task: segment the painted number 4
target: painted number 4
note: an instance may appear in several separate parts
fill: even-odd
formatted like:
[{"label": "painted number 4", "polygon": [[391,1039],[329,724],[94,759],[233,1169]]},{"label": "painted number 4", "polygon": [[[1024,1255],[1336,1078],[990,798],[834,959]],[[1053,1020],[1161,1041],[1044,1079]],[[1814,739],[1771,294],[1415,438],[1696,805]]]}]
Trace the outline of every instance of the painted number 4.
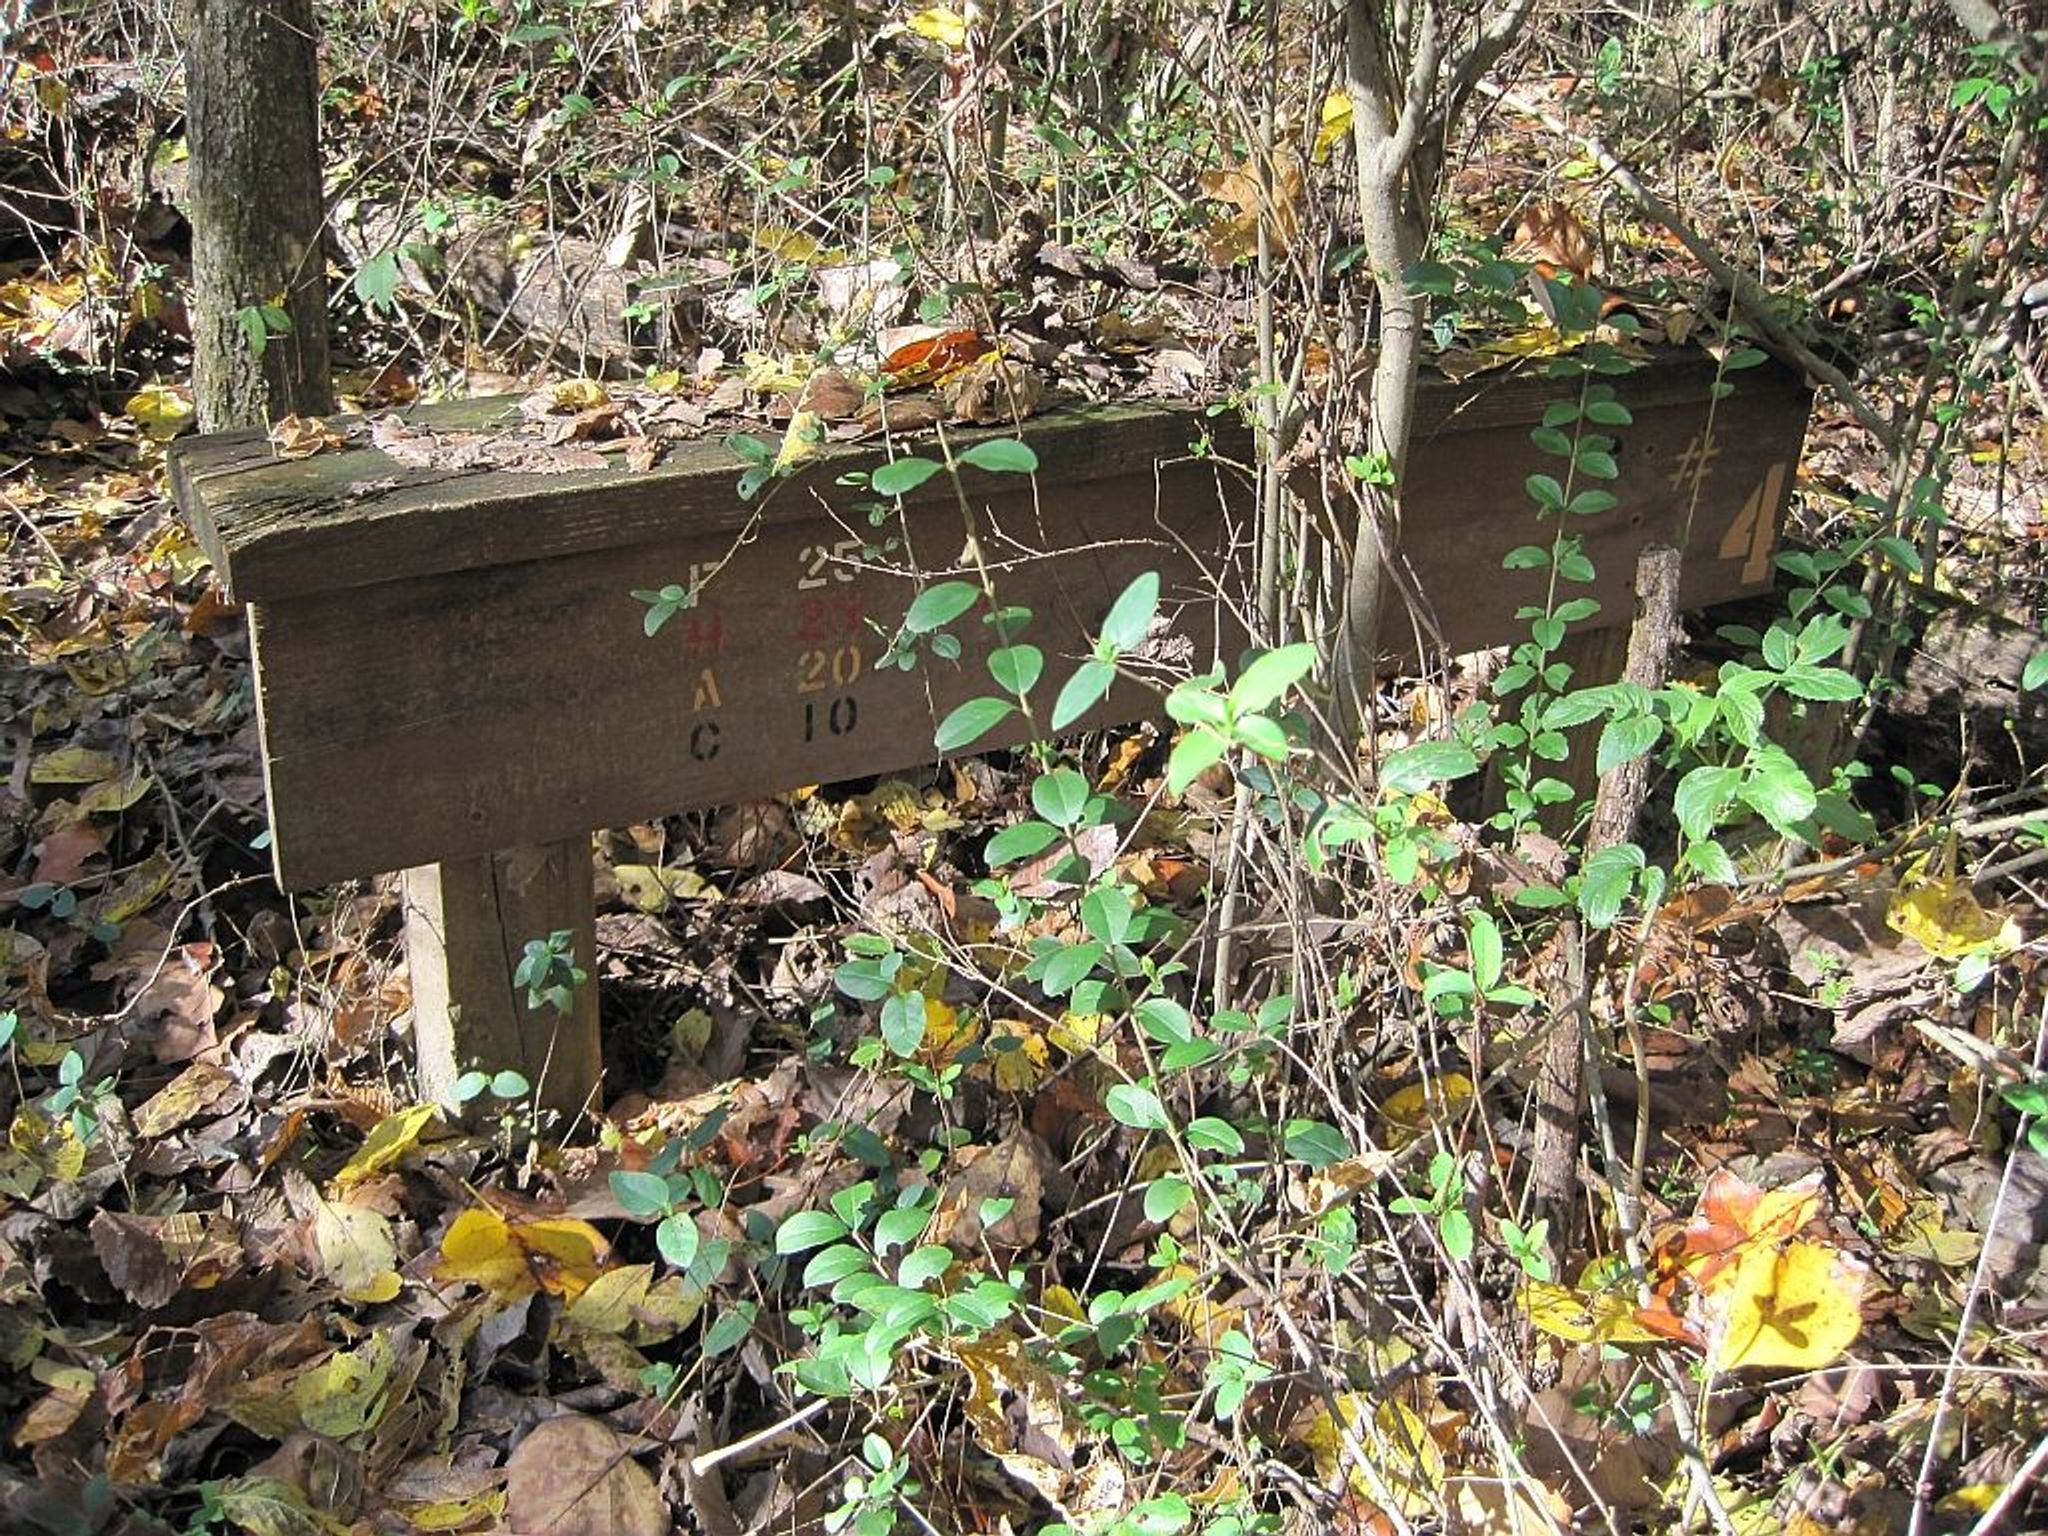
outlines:
[{"label": "painted number 4", "polygon": [[1723,535],[1718,553],[1723,560],[1743,559],[1741,578],[1746,585],[1761,582],[1768,573],[1776,535],[1776,513],[1787,467],[1781,463],[1771,467],[1763,483],[1745,502]]}]

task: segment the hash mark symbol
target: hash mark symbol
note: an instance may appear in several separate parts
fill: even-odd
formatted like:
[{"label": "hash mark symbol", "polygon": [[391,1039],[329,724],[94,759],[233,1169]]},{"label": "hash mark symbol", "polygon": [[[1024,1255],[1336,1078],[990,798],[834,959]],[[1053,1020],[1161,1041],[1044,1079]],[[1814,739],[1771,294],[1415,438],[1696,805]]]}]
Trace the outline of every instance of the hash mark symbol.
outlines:
[{"label": "hash mark symbol", "polygon": [[1678,458],[1676,467],[1668,482],[1671,489],[1676,491],[1685,489],[1689,486],[1696,490],[1721,451],[1710,430],[1696,433]]}]

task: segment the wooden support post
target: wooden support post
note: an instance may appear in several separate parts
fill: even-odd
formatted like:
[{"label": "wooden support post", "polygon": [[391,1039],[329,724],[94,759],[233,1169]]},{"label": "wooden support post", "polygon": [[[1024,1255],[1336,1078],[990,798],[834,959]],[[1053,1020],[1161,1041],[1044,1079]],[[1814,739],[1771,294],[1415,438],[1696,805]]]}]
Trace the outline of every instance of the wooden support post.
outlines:
[{"label": "wooden support post", "polygon": [[[1545,808],[1539,820],[1545,831],[1556,837],[1565,833],[1577,818],[1579,808],[1595,799],[1600,783],[1596,750],[1603,722],[1596,721],[1566,731],[1570,753],[1564,762],[1546,765],[1550,774],[1572,787],[1571,799]],[[1572,666],[1569,689],[1576,690],[1617,682],[1624,674],[1631,634],[1630,629],[1609,627],[1596,630],[1570,630],[1553,657]]]},{"label": "wooden support post", "polygon": [[[453,1108],[456,1080],[467,1070],[517,1070],[531,1083],[541,1107],[559,1112],[555,1136],[566,1135],[586,1108],[596,1106],[602,1064],[597,1009],[594,894],[587,836],[413,868],[404,875],[405,940],[414,1004],[416,1050],[423,1097]],[[569,932],[574,963],[589,974],[565,1016],[550,1006],[528,1007],[527,991],[513,980],[529,941]]]}]

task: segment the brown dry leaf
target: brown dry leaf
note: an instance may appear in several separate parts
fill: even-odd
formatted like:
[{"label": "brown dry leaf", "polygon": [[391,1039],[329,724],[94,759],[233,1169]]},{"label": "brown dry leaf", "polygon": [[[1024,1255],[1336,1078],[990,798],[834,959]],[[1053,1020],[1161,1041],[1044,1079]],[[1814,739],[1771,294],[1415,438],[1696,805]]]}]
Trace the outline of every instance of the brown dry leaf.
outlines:
[{"label": "brown dry leaf", "polygon": [[[981,1149],[964,1149],[960,1155],[961,1172],[945,1186],[937,1212],[933,1241],[971,1249],[983,1242],[1000,1249],[1027,1249],[1037,1242],[1046,1175],[1057,1163],[1043,1140],[1022,1126],[1002,1141]],[[990,1200],[1008,1200],[1013,1203],[1005,1213],[984,1228],[982,1211]]]},{"label": "brown dry leaf", "polygon": [[1031,415],[1037,409],[1043,394],[1043,382],[1038,372],[1027,364],[1013,361],[991,352],[940,380],[936,393],[956,421],[989,426],[1013,423]]},{"label": "brown dry leaf", "polygon": [[505,1513],[510,1536],[668,1536],[673,1527],[653,1478],[631,1458],[627,1442],[602,1420],[571,1414],[545,1420],[520,1442],[508,1462]]},{"label": "brown dry leaf", "polygon": [[347,440],[346,435],[332,427],[323,418],[287,415],[272,426],[269,436],[273,448],[280,457],[289,460],[308,458],[320,452],[345,447]]},{"label": "brown dry leaf", "polygon": [[978,1440],[1013,1477],[1061,1509],[1072,1474],[1076,1434],[1066,1421],[1059,1384],[1051,1372],[1032,1358],[1022,1340],[1006,1329],[993,1330],[974,1342],[957,1345],[957,1356],[970,1381],[966,1412]]},{"label": "brown dry leaf", "polygon": [[1448,1530],[1455,1536],[1553,1536],[1571,1529],[1572,1508],[1547,1486],[1525,1479],[1509,1482],[1495,1478],[1453,1478],[1447,1490]]},{"label": "brown dry leaf", "polygon": [[181,1290],[181,1272],[167,1252],[161,1237],[162,1219],[135,1216],[104,1210],[97,1212],[89,1225],[93,1247],[108,1278],[133,1305],[147,1312],[168,1304]]},{"label": "brown dry leaf", "polygon": [[1518,221],[1515,238],[1507,253],[1511,259],[1528,262],[1540,269],[1567,272],[1582,282],[1591,282],[1604,268],[1595,239],[1573,210],[1561,202],[1549,201],[1535,206]]},{"label": "brown dry leaf", "polygon": [[796,409],[829,420],[844,420],[856,417],[867,402],[867,393],[863,386],[840,369],[824,368],[815,373],[806,381],[797,397]]},{"label": "brown dry leaf", "polygon": [[[1267,199],[1255,167],[1249,162],[1237,167],[1203,172],[1198,182],[1202,195],[1235,205],[1236,212],[1213,221],[1200,234],[1211,264],[1225,268],[1256,255],[1262,210],[1267,210]],[[1303,186],[1303,169],[1299,157],[1288,151],[1276,156],[1271,179],[1271,202],[1268,218],[1270,237],[1279,252],[1291,248],[1299,230],[1299,208]]]}]

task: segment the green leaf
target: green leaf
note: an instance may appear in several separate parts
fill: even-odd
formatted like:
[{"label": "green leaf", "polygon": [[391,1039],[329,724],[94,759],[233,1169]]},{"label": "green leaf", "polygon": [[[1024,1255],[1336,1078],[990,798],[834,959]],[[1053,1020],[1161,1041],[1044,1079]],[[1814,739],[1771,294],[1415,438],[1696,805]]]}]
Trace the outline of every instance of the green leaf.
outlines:
[{"label": "green leaf", "polygon": [[1674,813],[1687,837],[1697,841],[1709,838],[1719,818],[1738,790],[1742,776],[1737,768],[1714,765],[1703,765],[1693,769],[1681,779],[1674,796]]},{"label": "green leaf", "polygon": [[1164,1224],[1186,1207],[1194,1197],[1194,1190],[1186,1179],[1172,1174],[1154,1180],[1147,1188],[1143,1200],[1143,1212],[1148,1221]]},{"label": "green leaf", "polygon": [[1782,835],[1798,836],[1798,823],[1811,816],[1816,807],[1817,799],[1813,786],[1795,760],[1780,749],[1769,749],[1751,755],[1751,774],[1741,784],[1740,798],[1760,814]]},{"label": "green leaf", "polygon": [[1204,1116],[1191,1121],[1186,1128],[1185,1135],[1189,1145],[1203,1150],[1214,1151],[1227,1156],[1237,1156],[1243,1153],[1246,1145],[1240,1132],[1229,1122],[1218,1117]]},{"label": "green leaf", "polygon": [[1287,1122],[1284,1132],[1284,1145],[1288,1156],[1304,1162],[1314,1169],[1320,1169],[1342,1161],[1350,1155],[1350,1147],[1342,1132],[1336,1127],[1320,1121],[1297,1119]]},{"label": "green leaf", "polygon": [[802,1286],[813,1288],[833,1285],[850,1274],[871,1269],[870,1255],[853,1243],[838,1243],[817,1251],[806,1265],[801,1277]]},{"label": "green leaf", "polygon": [[1560,511],[1565,506],[1566,498],[1562,487],[1556,478],[1548,474],[1538,473],[1528,476],[1525,482],[1525,491],[1542,511]]},{"label": "green leaf", "polygon": [[2044,648],[2031,655],[2023,670],[2021,684],[2024,691],[2035,691],[2048,682],[2048,648]]},{"label": "green leaf", "polygon": [[611,1173],[608,1181],[613,1194],[628,1215],[643,1219],[651,1219],[665,1214],[673,1203],[667,1181],[658,1174],[635,1170],[618,1170]]},{"label": "green leaf", "polygon": [[984,858],[991,869],[1023,859],[1035,856],[1057,840],[1060,829],[1041,821],[1032,820],[1013,825],[996,834],[985,847]]},{"label": "green leaf", "polygon": [[1504,943],[1497,923],[1487,912],[1479,911],[1472,914],[1469,923],[1469,947],[1474,977],[1482,994],[1491,989],[1502,977],[1504,965]]},{"label": "green leaf", "polygon": [[1319,649],[1314,643],[1302,642],[1280,647],[1259,657],[1248,666],[1230,690],[1230,701],[1237,711],[1248,713],[1263,710],[1280,698],[1315,666]]},{"label": "green leaf", "polygon": [[1859,699],[1864,691],[1862,683],[1852,673],[1833,667],[1796,663],[1785,671],[1781,681],[1786,691],[1802,699],[1826,702],[1845,702]]},{"label": "green leaf", "polygon": [[922,1207],[912,1205],[889,1210],[876,1220],[874,1231],[875,1246],[878,1252],[886,1254],[896,1248],[910,1245],[922,1234],[930,1219],[929,1212]]},{"label": "green leaf", "polygon": [[1135,649],[1143,642],[1157,610],[1161,582],[1157,573],[1148,571],[1135,578],[1113,604],[1103,623],[1101,638],[1104,645],[1119,654]]},{"label": "green leaf", "polygon": [[1034,645],[1019,644],[996,649],[986,659],[989,672],[998,685],[1014,696],[1027,694],[1035,685],[1043,671],[1044,659],[1042,651]]},{"label": "green leaf", "polygon": [[1604,775],[1650,750],[1660,737],[1663,729],[1661,722],[1653,716],[1641,715],[1610,721],[1600,733],[1596,755],[1596,773]]},{"label": "green leaf", "polygon": [[1169,1045],[1186,1042],[1194,1037],[1194,1024],[1188,1010],[1178,1002],[1164,996],[1145,999],[1132,1011],[1146,1034],[1159,1043]]},{"label": "green leaf", "polygon": [[1070,768],[1060,767],[1043,774],[1032,785],[1031,798],[1035,811],[1048,822],[1058,827],[1069,828],[1078,824],[1085,812],[1090,793],[1088,782],[1081,774]]},{"label": "green leaf", "polygon": [[1080,914],[1084,929],[1107,945],[1123,944],[1130,938],[1134,914],[1132,898],[1128,891],[1119,886],[1105,885],[1090,891],[1081,903]]},{"label": "green leaf", "polygon": [[1271,762],[1283,762],[1288,754],[1288,741],[1284,728],[1276,721],[1260,713],[1240,716],[1235,722],[1234,733],[1239,742],[1259,756]]},{"label": "green leaf", "polygon": [[357,298],[369,309],[389,311],[396,309],[396,296],[401,280],[401,270],[398,250],[394,247],[380,252],[366,260],[354,275],[351,287]]},{"label": "green leaf", "polygon": [[1105,946],[1099,942],[1065,946],[1053,952],[1040,974],[1040,984],[1049,995],[1062,996],[1069,992],[1092,971],[1106,953]]},{"label": "green leaf", "polygon": [[1093,709],[1107,694],[1116,677],[1115,667],[1110,663],[1099,659],[1091,659],[1082,663],[1060,691],[1048,722],[1052,731],[1062,731]]},{"label": "green leaf", "polygon": [[870,488],[879,495],[898,496],[915,489],[940,471],[943,466],[937,462],[913,456],[905,456],[875,468],[869,479]]},{"label": "green leaf", "polygon": [[907,1058],[915,1054],[925,1038],[928,1022],[925,996],[920,991],[894,994],[884,1003],[880,1018],[881,1031],[885,1042],[897,1056]]},{"label": "green leaf", "polygon": [[1228,742],[1210,727],[1200,726],[1191,731],[1176,743],[1169,756],[1166,780],[1169,791],[1177,795],[1182,793],[1207,769],[1221,759],[1228,748]]},{"label": "green leaf", "polygon": [[777,1230],[775,1240],[775,1253],[787,1256],[823,1246],[848,1235],[848,1225],[830,1212],[805,1210],[792,1213]]},{"label": "green leaf", "polygon": [[1636,874],[1647,863],[1643,851],[1633,843],[1602,848],[1586,860],[1581,872],[1578,893],[1578,906],[1589,925],[1597,929],[1608,928],[1617,919],[1634,883]]},{"label": "green leaf", "polygon": [[920,591],[903,618],[903,628],[912,635],[927,634],[951,622],[969,609],[981,595],[981,589],[971,583],[963,581],[946,581]]},{"label": "green leaf", "polygon": [[1156,1093],[1144,1085],[1119,1083],[1111,1087],[1104,1096],[1104,1105],[1113,1118],[1124,1125],[1143,1130],[1164,1130],[1169,1123],[1165,1108]]},{"label": "green leaf", "polygon": [[1389,755],[1381,764],[1380,786],[1384,791],[1410,794],[1436,784],[1464,777],[1478,771],[1477,757],[1464,743],[1452,740],[1437,740],[1417,743]]},{"label": "green leaf", "polygon": [[958,461],[962,464],[997,473],[1032,474],[1039,468],[1037,453],[1028,445],[1016,439],[992,439],[975,443],[959,454]]},{"label": "green leaf", "polygon": [[954,709],[940,724],[935,734],[934,745],[940,752],[950,752],[962,748],[983,737],[1013,713],[1016,706],[1007,699],[985,696],[969,700]]},{"label": "green leaf", "polygon": [[757,1311],[757,1303],[741,1302],[721,1312],[704,1334],[703,1349],[706,1356],[716,1357],[736,1347],[748,1337]]},{"label": "green leaf", "polygon": [[661,1222],[656,1232],[656,1243],[659,1252],[671,1265],[680,1270],[688,1270],[696,1258],[700,1248],[701,1234],[693,1218],[685,1212],[675,1212]]},{"label": "green leaf", "polygon": [[897,1274],[898,1284],[918,1290],[945,1273],[952,1265],[955,1257],[950,1248],[939,1244],[930,1244],[913,1249],[900,1263]]}]

